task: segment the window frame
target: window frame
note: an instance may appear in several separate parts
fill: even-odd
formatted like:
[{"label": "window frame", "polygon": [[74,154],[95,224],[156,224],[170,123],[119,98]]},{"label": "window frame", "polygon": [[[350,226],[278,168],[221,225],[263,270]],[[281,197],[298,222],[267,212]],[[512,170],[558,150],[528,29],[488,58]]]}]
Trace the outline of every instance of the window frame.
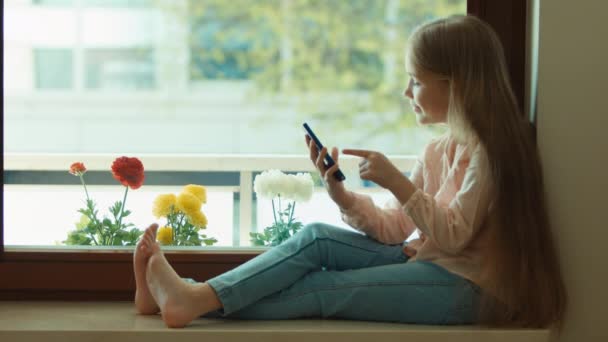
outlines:
[{"label": "window frame", "polygon": [[[60,300],[129,301],[133,299],[135,288],[132,261],[132,252],[128,250],[119,250],[54,251],[42,248],[25,251],[7,250],[4,246],[4,221],[0,227],[0,273],[3,279],[0,283],[0,300]],[[526,22],[527,1],[523,0],[507,1],[467,0],[467,12],[488,22],[497,32],[504,46],[511,80],[519,106],[523,114],[525,84]],[[188,251],[167,251],[166,257],[180,276],[193,278],[199,281],[204,281],[234,268],[262,253],[258,251],[237,251],[224,252]],[[3,80],[4,72],[2,62],[0,73]],[[3,27],[4,17],[3,11],[1,19]],[[2,178],[4,185],[4,167]]]}]

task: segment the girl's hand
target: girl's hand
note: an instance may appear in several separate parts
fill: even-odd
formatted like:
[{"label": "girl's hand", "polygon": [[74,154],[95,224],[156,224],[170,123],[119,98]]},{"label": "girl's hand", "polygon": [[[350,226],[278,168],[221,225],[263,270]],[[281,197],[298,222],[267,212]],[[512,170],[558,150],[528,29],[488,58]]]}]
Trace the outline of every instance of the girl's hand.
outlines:
[{"label": "girl's hand", "polygon": [[333,174],[339,169],[338,154],[337,148],[333,147],[331,155],[335,162],[335,164],[331,167],[327,168],[324,162],[325,157],[327,153],[327,148],[325,147],[319,152],[314,142],[307,134],[305,138],[309,148],[310,158],[313,163],[319,171],[324,183],[330,197],[340,208],[345,209],[349,208],[352,205],[353,199],[350,193],[345,188],[344,184],[336,179]]},{"label": "girl's hand", "polygon": [[366,150],[350,149],[344,149],[341,153],[362,157],[363,159],[359,164],[359,171],[361,179],[373,181],[380,186],[393,192],[404,183],[407,179],[397,168],[393,163],[391,163],[385,155],[379,152]]}]

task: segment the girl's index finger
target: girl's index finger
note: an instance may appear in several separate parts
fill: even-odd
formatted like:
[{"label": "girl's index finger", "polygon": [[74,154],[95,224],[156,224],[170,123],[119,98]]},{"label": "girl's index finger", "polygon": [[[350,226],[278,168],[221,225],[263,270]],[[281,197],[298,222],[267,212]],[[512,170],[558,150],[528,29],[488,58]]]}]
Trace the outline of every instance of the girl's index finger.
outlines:
[{"label": "girl's index finger", "polygon": [[344,154],[357,156],[365,158],[369,156],[373,151],[356,149],[343,149],[342,152]]}]

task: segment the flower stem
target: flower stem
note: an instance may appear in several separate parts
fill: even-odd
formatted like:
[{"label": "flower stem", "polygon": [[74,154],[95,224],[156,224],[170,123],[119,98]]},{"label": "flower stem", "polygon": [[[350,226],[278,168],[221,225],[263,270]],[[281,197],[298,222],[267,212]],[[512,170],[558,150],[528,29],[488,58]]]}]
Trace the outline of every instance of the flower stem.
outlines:
[{"label": "flower stem", "polygon": [[288,224],[289,226],[292,222],[293,220],[293,215],[295,210],[295,206],[296,202],[294,201],[293,200],[291,207],[291,208]]},{"label": "flower stem", "polygon": [[273,212],[275,226],[277,223],[276,211],[275,209],[274,198],[271,200],[272,204]]},{"label": "flower stem", "polygon": [[129,187],[127,186],[125,186],[125,191],[122,203],[121,204],[121,209],[119,217],[118,225],[118,229],[121,229],[122,225],[122,222],[123,214],[126,202],[127,195]]},{"label": "flower stem", "polygon": [[84,188],[87,199],[88,200],[90,200],[89,194],[87,189],[86,184],[84,180],[84,178],[82,172],[79,176],[79,177]]},{"label": "flower stem", "polygon": [[[99,246],[99,245],[103,244],[103,239],[102,241],[103,233],[103,229],[102,224],[97,217],[94,204],[91,200],[87,198],[87,208],[89,212],[91,217],[88,218],[93,222],[93,223],[96,229],[95,229],[99,234],[100,238],[100,242],[99,243],[95,237],[95,234],[90,234],[91,237],[95,244]],[[86,185],[85,187],[85,193],[86,191]],[[88,192],[87,195],[88,197]]]},{"label": "flower stem", "polygon": [[176,244],[174,245],[179,245],[179,242],[177,238],[179,233],[181,232],[182,227],[184,219],[186,216],[186,214],[185,213],[181,213],[180,219],[178,224],[177,227],[176,232],[177,230],[176,237]]},{"label": "flower stem", "polygon": [[95,244],[95,245],[99,246],[99,244],[95,238],[95,236],[91,234],[92,235],[90,235],[92,239]]},{"label": "flower stem", "polygon": [[172,234],[172,239],[171,243],[174,244],[176,240],[176,214],[173,210],[173,206],[172,206],[170,211],[167,215],[167,226],[171,228]]},{"label": "flower stem", "polygon": [[279,217],[282,224],[283,221],[283,216],[281,204],[281,197],[279,193],[278,197],[279,207]]}]

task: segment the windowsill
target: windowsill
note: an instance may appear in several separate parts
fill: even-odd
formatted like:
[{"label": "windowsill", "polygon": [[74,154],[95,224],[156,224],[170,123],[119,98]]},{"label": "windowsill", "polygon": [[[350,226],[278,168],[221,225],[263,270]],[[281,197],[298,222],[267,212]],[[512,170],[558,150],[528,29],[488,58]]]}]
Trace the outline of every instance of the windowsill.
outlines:
[{"label": "windowsill", "polygon": [[183,329],[166,329],[159,315],[151,316],[137,315],[131,302],[0,302],[0,340],[5,341],[69,341],[104,340],[116,342],[127,341],[199,341],[311,341],[358,341],[371,340],[375,342],[390,341],[506,341],[549,341],[550,331],[546,329],[489,329],[472,326],[433,326],[334,320],[317,320],[254,321],[202,318],[196,320]]}]

